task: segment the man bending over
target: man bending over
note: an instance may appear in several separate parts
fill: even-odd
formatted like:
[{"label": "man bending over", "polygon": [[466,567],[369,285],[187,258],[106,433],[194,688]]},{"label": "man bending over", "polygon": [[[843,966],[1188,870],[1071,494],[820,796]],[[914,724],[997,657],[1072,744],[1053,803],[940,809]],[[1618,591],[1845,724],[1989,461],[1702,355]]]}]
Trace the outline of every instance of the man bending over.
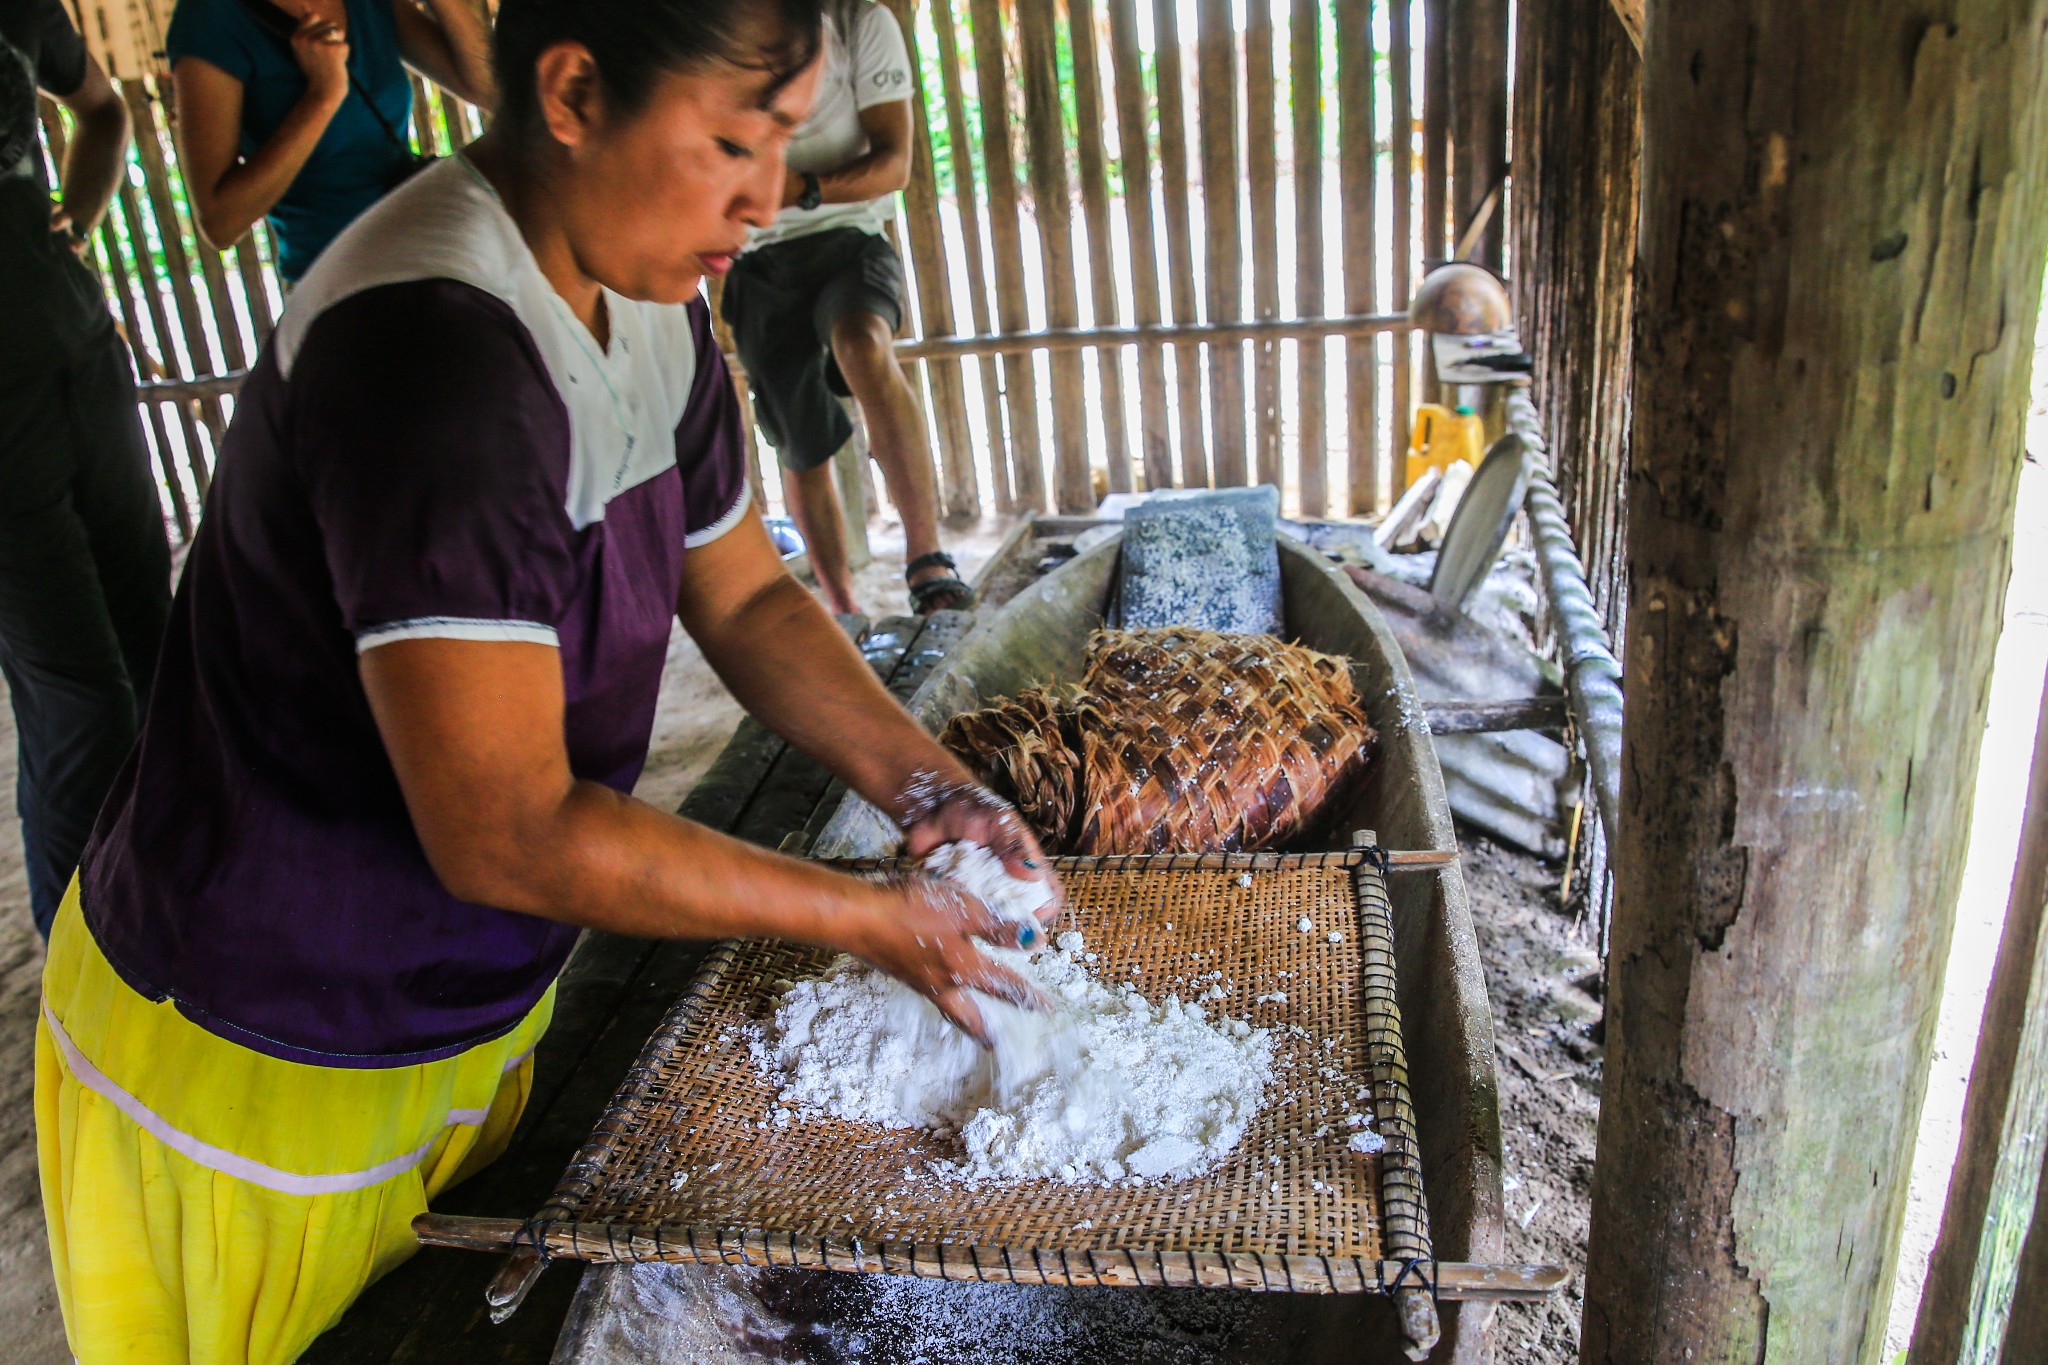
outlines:
[{"label": "man bending over", "polygon": [[839,395],[857,402],[892,499],[903,517],[911,604],[920,613],[969,605],[972,597],[953,560],[939,549],[933,469],[920,404],[891,348],[905,306],[902,262],[884,233],[910,175],[913,78],[902,33],[891,12],[870,0],[830,0],[826,8],[821,79],[815,107],[787,146],[788,179],[782,211],[770,227],[754,231],[725,284],[722,306],[752,388],[756,417],[784,464],[787,498],[826,604],[837,613],[856,612],[842,514],[830,459],[853,433]]}]

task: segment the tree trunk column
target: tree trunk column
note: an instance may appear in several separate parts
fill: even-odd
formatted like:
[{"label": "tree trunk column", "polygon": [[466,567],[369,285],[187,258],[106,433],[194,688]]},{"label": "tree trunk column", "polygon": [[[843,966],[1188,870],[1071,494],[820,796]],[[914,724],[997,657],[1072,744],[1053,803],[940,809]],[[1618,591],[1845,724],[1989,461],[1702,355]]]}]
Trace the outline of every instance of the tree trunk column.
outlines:
[{"label": "tree trunk column", "polygon": [[1594,1194],[1583,1359],[1592,1362],[1877,1360],[1961,868],[2003,586],[2048,223],[2048,0],[1955,0],[1941,19],[1892,1],[1733,0],[1657,7],[1645,48],[1643,177],[1630,494],[1629,699],[1610,982],[1609,1049]]}]

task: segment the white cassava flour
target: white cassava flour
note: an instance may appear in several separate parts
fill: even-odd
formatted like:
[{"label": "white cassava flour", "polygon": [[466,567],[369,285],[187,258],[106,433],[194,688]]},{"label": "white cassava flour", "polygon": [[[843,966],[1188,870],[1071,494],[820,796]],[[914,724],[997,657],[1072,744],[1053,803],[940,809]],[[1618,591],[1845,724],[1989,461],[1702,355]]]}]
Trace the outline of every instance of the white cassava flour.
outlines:
[{"label": "white cassava flour", "polygon": [[[1084,936],[1069,930],[1039,956],[989,947],[990,956],[1023,974],[1056,1003],[1039,1013],[977,994],[996,1046],[985,1053],[918,994],[850,957],[839,960],[823,976],[791,985],[753,1049],[756,1062],[790,1109],[890,1128],[924,1127],[960,1140],[962,1159],[935,1163],[941,1175],[973,1181],[1042,1178],[1081,1184],[1183,1179],[1210,1171],[1237,1145],[1274,1075],[1270,1033],[1238,1021],[1210,1021],[1199,1004],[1148,1000],[1131,985],[1110,986],[1089,974]],[[951,844],[933,854],[925,867],[970,891],[1006,917],[1027,918],[1050,897],[1043,883],[1011,879],[994,856],[976,845]]]}]

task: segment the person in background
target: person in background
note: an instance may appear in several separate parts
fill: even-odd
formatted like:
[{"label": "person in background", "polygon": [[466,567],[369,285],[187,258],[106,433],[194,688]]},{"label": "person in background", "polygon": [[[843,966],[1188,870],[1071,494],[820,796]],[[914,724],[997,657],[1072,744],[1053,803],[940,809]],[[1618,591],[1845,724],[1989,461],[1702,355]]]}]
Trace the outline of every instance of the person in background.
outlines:
[{"label": "person in background", "polygon": [[855,399],[904,527],[907,577],[913,608],[922,614],[970,605],[972,593],[938,543],[935,481],[923,412],[891,346],[903,314],[904,278],[900,259],[884,233],[910,175],[913,79],[903,35],[893,14],[872,0],[829,0],[825,7],[824,54],[817,105],[790,142],[782,211],[770,226],[754,231],[725,285],[722,305],[752,390],[756,418],[784,464],[787,505],[806,543],[813,572],[826,603],[837,613],[857,612],[832,458],[854,430],[839,397]]},{"label": "person in background", "polygon": [[209,243],[224,250],[266,215],[272,226],[280,276],[295,283],[340,231],[417,167],[406,135],[413,96],[406,65],[483,109],[494,104],[487,26],[477,0],[340,0],[179,0],[165,41],[174,83],[181,163],[199,230]]},{"label": "person in background", "polygon": [[[99,281],[80,258],[125,168],[130,127],[124,102],[82,43],[60,0],[0,0],[0,667],[11,695],[18,735],[17,807],[23,830],[32,917],[46,937],[104,797],[137,735],[169,609],[170,564],[161,505],[140,425],[131,364],[109,315]],[[62,173],[62,202],[53,210],[38,133],[37,87],[71,110],[75,120]]]}]

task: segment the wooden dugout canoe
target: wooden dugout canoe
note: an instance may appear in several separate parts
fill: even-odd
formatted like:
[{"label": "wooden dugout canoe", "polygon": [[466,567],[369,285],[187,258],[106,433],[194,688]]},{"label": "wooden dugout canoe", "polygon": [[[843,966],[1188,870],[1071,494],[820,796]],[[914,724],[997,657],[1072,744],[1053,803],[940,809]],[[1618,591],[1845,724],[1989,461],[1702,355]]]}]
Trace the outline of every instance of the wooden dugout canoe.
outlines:
[{"label": "wooden dugout canoe", "polygon": [[[1504,1248],[1500,1126],[1489,1008],[1461,870],[1452,866],[1390,879],[1400,995],[1435,1253],[1440,1261],[1499,1262]],[[722,1359],[811,1359],[782,1353],[795,1341],[837,1339],[887,1320],[876,1277],[819,1271],[757,1271],[708,1266],[611,1267],[579,1294],[557,1361],[609,1365],[626,1341],[645,1351],[660,1337],[664,1359],[694,1350]],[[1334,840],[1370,827],[1385,848],[1456,850],[1456,836],[1422,706],[1395,641],[1371,601],[1315,552],[1284,537],[1280,543],[1286,635],[1311,647],[1352,659],[1357,691],[1381,738],[1366,777],[1326,826]],[[1223,1291],[1034,1289],[1033,1294],[1075,1295],[1070,1360],[1098,1359],[1101,1295],[1153,1295],[1147,1311],[1178,1344],[1215,1340],[1217,1361],[1387,1362],[1405,1360],[1391,1302],[1378,1295],[1292,1295]],[[908,704],[933,732],[953,713],[1033,685],[1077,678],[1090,633],[1102,624],[1119,563],[1120,538],[1094,547],[1025,589],[954,648]],[[897,832],[866,804],[848,797],[810,850],[816,856],[879,856],[896,850]],[[1492,1303],[1441,1303],[1442,1338],[1430,1360],[1475,1365],[1483,1356]],[[752,1355],[741,1341],[784,1342],[773,1354]],[[993,1286],[932,1284],[924,1292],[985,1291]],[[821,1343],[820,1361],[841,1358]]]}]

